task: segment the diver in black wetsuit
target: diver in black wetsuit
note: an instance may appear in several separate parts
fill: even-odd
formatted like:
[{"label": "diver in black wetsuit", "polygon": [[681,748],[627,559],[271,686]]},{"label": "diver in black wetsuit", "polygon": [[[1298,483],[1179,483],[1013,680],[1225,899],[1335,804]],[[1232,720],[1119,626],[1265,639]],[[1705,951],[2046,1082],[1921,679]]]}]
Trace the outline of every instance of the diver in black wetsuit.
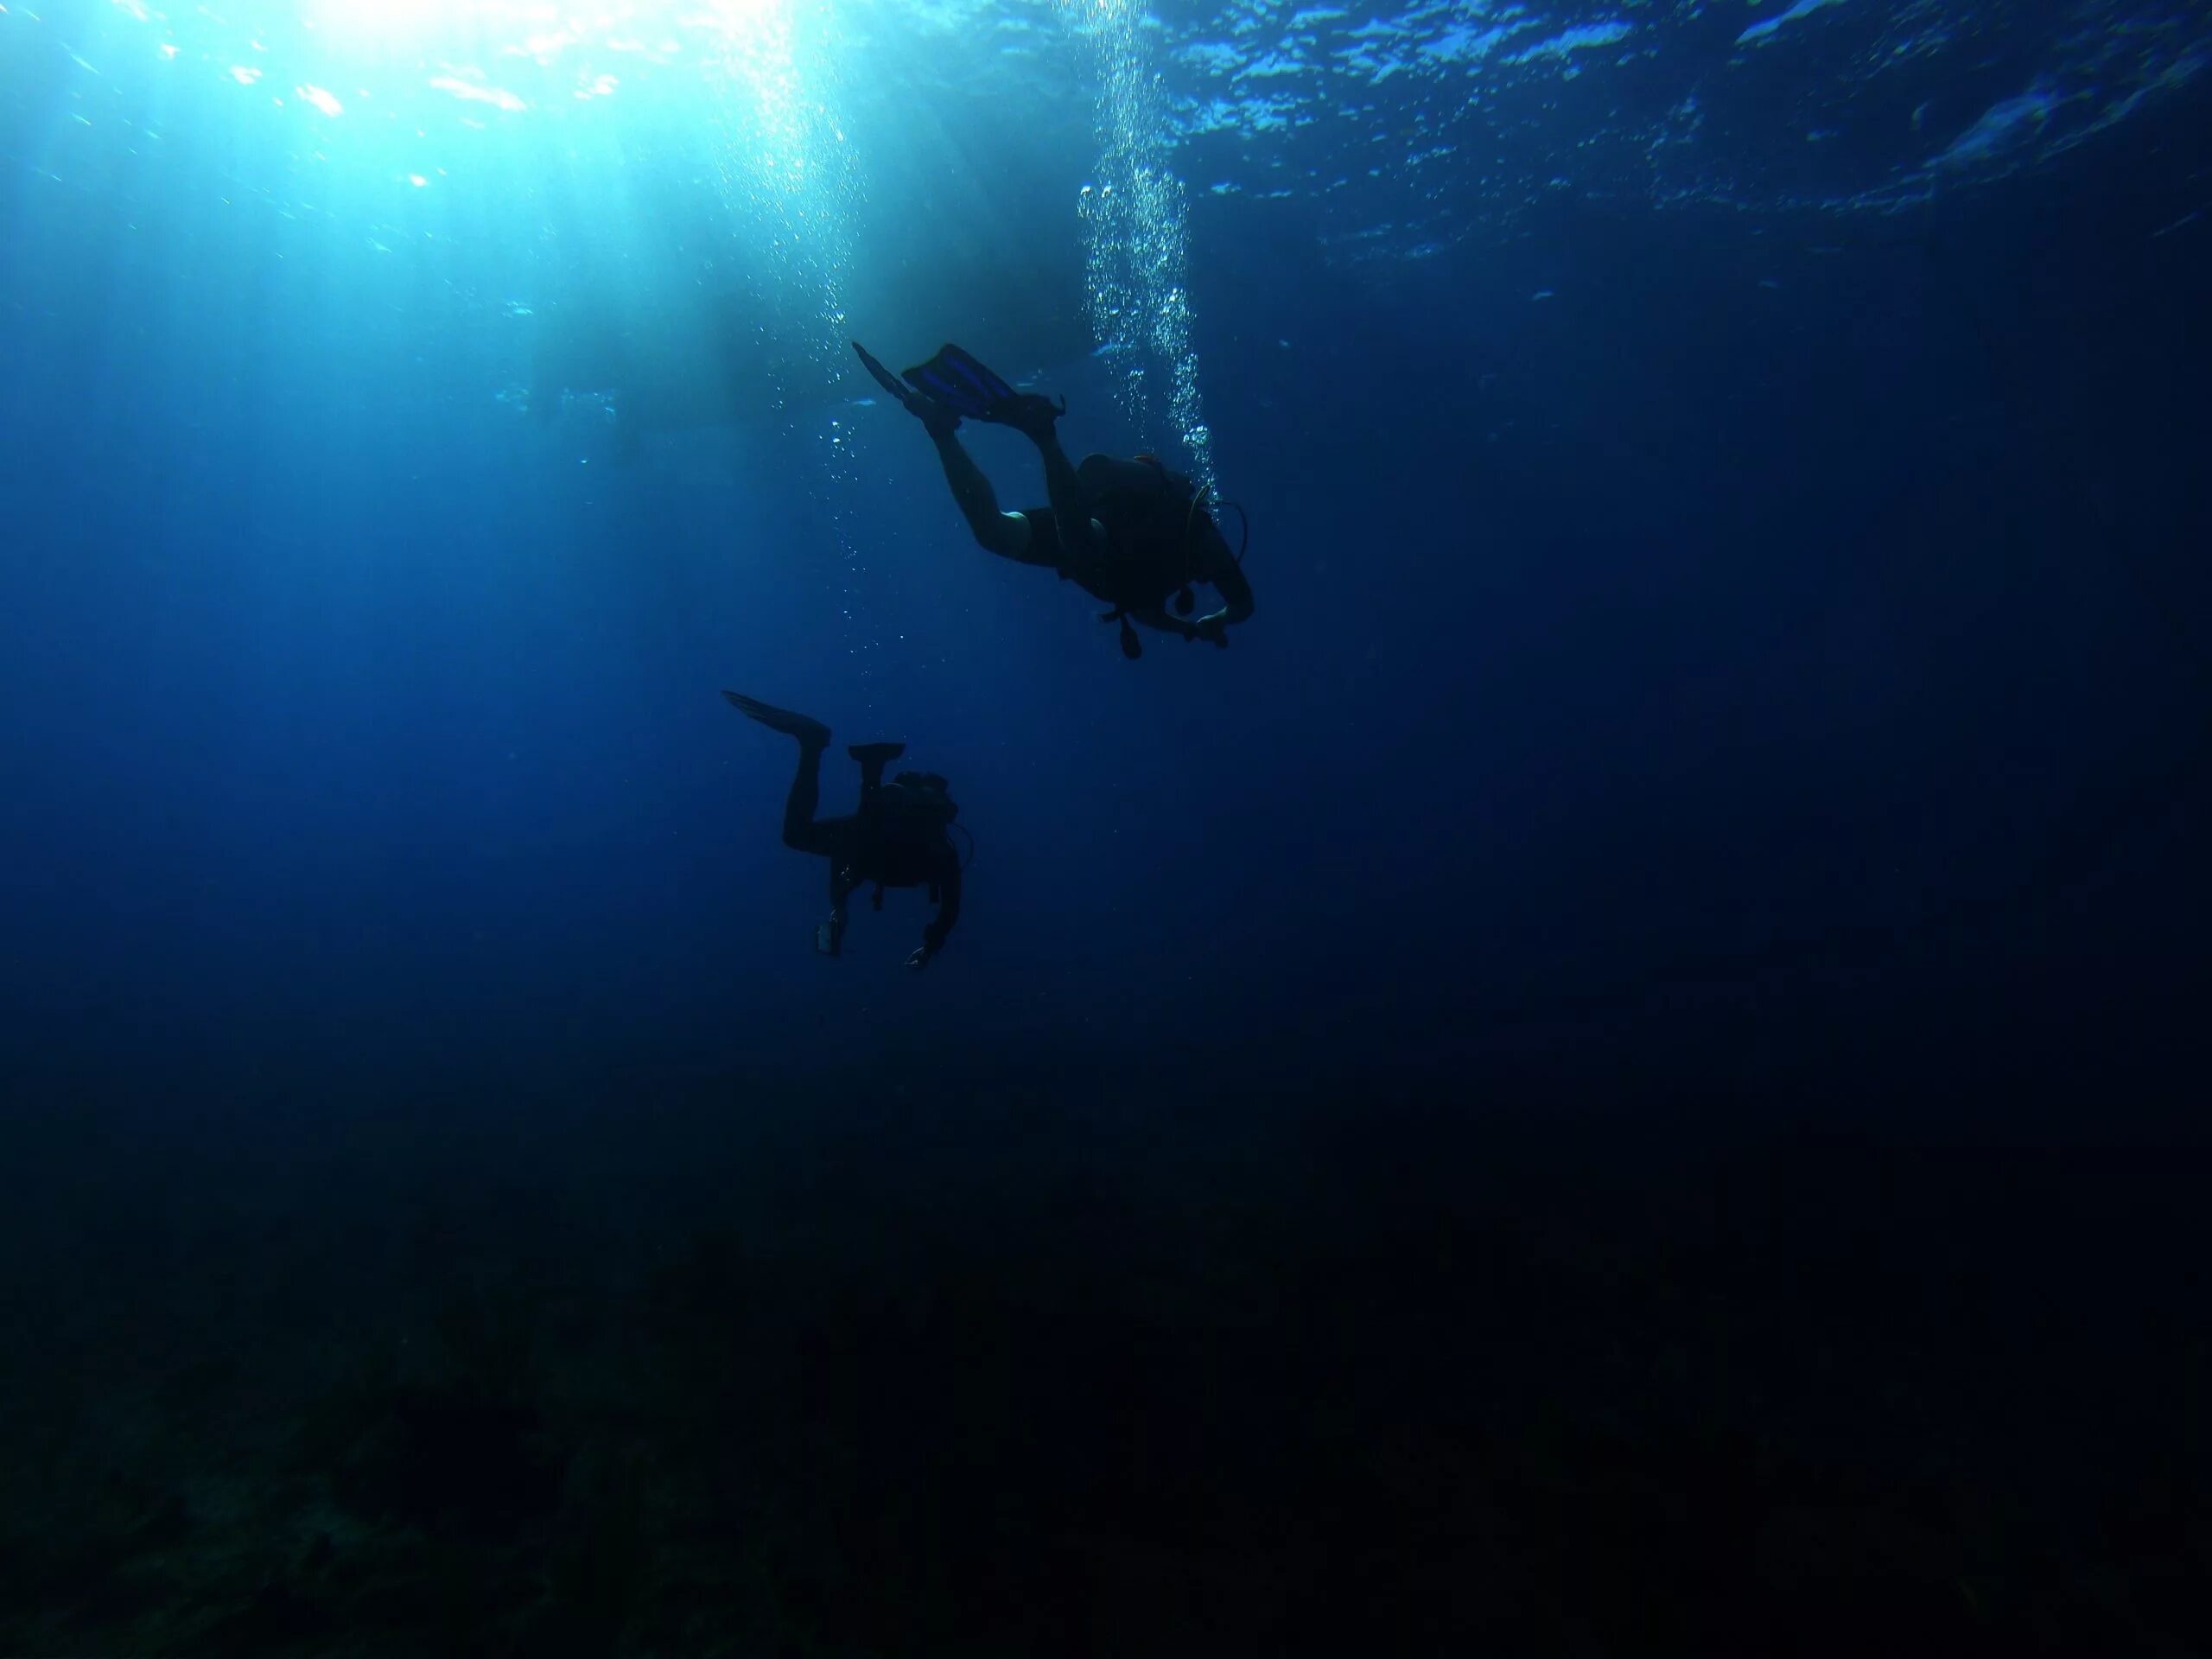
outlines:
[{"label": "diver in black wetsuit", "polygon": [[906,966],[918,971],[941,950],[959,914],[963,863],[948,830],[957,812],[941,776],[904,772],[886,785],[884,767],[904,753],[904,744],[890,742],[850,746],[849,752],[862,768],[860,808],[853,816],[817,820],[820,760],[832,736],[829,728],[816,720],[725,690],[731,705],[769,728],[795,737],[800,747],[799,764],[786,802],[783,830],[784,843],[797,850],[823,855],[830,860],[831,916],[817,929],[817,950],[832,957],[840,955],[849,893],[863,886],[874,885],[874,907],[880,910],[885,888],[925,887],[938,908]]},{"label": "diver in black wetsuit", "polygon": [[[904,383],[855,342],[853,347],[874,379],[921,422],[935,444],[952,493],[979,545],[1004,558],[1052,569],[1112,607],[1101,620],[1120,622],[1122,652],[1134,660],[1142,652],[1132,623],[1226,647],[1226,629],[1251,617],[1255,601],[1238,554],[1229,547],[1195,484],[1147,454],[1128,460],[1094,453],[1073,466],[1058,441],[1055,426],[1065,404],[1016,390],[960,348],[948,344],[927,364],[906,372]],[[1050,507],[1001,512],[991,485],[955,435],[963,417],[1013,427],[1035,442],[1043,462]],[[1211,584],[1224,599],[1220,608],[1193,619],[1193,583]]]}]

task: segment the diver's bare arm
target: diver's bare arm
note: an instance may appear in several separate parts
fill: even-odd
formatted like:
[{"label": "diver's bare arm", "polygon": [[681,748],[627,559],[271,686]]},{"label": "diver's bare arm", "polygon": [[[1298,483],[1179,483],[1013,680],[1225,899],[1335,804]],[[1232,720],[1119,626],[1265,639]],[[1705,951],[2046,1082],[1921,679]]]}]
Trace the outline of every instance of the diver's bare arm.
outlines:
[{"label": "diver's bare arm", "polygon": [[957,856],[949,857],[939,878],[939,904],[937,914],[925,929],[924,945],[914,965],[919,965],[941,950],[960,912],[963,870]]},{"label": "diver's bare arm", "polygon": [[1224,560],[1207,573],[1205,579],[1220,593],[1225,603],[1218,609],[1195,620],[1200,628],[1222,627],[1240,624],[1250,619],[1255,608],[1253,592],[1239,564],[1231,560]]},{"label": "diver's bare arm", "polygon": [[1201,637],[1201,630],[1196,622],[1175,617],[1162,607],[1156,607],[1142,609],[1130,609],[1125,613],[1134,621],[1160,632],[1177,635],[1187,640]]},{"label": "diver's bare arm", "polygon": [[977,543],[987,550],[1003,556],[1028,563],[1030,533],[1028,520],[1020,514],[1001,512],[992,485],[951,431],[934,435],[934,442],[952,493]]}]

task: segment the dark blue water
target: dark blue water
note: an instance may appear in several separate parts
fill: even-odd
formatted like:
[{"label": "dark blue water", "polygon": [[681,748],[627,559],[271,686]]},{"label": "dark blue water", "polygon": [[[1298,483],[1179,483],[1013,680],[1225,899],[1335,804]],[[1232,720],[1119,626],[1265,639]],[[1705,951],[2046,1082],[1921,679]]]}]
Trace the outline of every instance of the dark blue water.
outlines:
[{"label": "dark blue water", "polygon": [[[1241,1652],[1326,1630],[1349,1650],[1849,1651],[1921,1628],[1961,1652],[2197,1653],[2212,1636],[2184,1587],[2208,1563],[2198,1002],[2208,909],[2212,162],[2201,10],[1937,7],[1358,16],[1246,6],[1152,19],[1030,7],[843,16],[772,5],[556,23],[522,6],[226,16],[7,3],[0,34],[0,1070],[8,1160],[0,1646],[30,1652]],[[972,544],[918,427],[851,372],[850,336],[903,365],[950,339],[1069,402],[1067,445],[1208,467],[1249,515],[1255,614],[1224,652],[1157,635],[1128,663],[1085,594]],[[825,871],[778,841],[794,746],[734,714],[724,688],[799,709],[948,777],[976,847],[957,931],[920,974],[921,894],[857,905],[840,960],[813,954]],[[1078,192],[1111,175],[1117,119],[1180,181],[1173,217],[1208,446],[1166,406],[1174,350],[1103,331]],[[1046,499],[1029,445],[971,423],[963,433],[1010,508]],[[849,810],[857,772],[832,748],[823,810]]]}]

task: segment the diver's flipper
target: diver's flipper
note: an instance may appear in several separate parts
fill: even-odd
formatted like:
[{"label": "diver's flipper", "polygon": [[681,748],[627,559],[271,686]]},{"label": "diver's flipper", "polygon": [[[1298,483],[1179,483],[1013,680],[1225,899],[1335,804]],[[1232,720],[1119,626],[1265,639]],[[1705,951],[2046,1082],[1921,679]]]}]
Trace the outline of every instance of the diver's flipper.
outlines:
[{"label": "diver's flipper", "polygon": [[917,392],[900,381],[877,359],[856,341],[849,342],[867,371],[887,393],[903,407],[921,420],[925,427],[933,436],[947,436],[957,429],[962,416],[959,410],[931,397]]},{"label": "diver's flipper", "polygon": [[904,405],[914,394],[877,359],[855,340],[849,343],[865,368],[884,390]]},{"label": "diver's flipper", "polygon": [[906,381],[925,397],[968,418],[1027,429],[1041,424],[1047,427],[1065,409],[1065,399],[1057,404],[1038,394],[1020,391],[958,346],[948,343],[929,362],[904,372]]},{"label": "diver's flipper", "polygon": [[884,772],[888,763],[899,758],[905,752],[906,745],[900,742],[885,741],[848,746],[848,753],[861,766],[862,795],[864,804],[881,785]]},{"label": "diver's flipper", "polygon": [[797,738],[803,745],[818,749],[826,747],[831,736],[830,728],[803,714],[781,709],[725,689],[723,696],[734,708],[771,729]]},{"label": "diver's flipper", "polygon": [[905,380],[917,391],[969,416],[990,421],[1020,396],[1014,387],[958,346],[948,343],[927,363],[906,371]]}]

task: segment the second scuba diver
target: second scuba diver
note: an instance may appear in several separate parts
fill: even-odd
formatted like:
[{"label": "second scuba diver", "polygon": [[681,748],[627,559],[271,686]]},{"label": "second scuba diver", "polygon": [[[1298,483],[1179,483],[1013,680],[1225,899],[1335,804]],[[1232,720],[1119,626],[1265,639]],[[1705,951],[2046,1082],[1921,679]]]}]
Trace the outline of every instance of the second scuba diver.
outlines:
[{"label": "second scuba diver", "polygon": [[873,907],[880,910],[885,888],[925,887],[938,908],[906,966],[919,970],[939,951],[958,918],[963,862],[949,833],[958,810],[948,793],[945,779],[933,773],[902,772],[888,784],[882,781],[885,766],[903,753],[905,745],[891,741],[850,746],[848,752],[861,768],[861,805],[853,816],[818,820],[820,760],[831,739],[830,728],[812,718],[725,690],[730,704],[764,726],[797,739],[801,753],[784,815],[783,837],[785,846],[830,859],[832,914],[817,929],[816,949],[830,957],[840,956],[849,894],[862,886],[874,885]]}]

